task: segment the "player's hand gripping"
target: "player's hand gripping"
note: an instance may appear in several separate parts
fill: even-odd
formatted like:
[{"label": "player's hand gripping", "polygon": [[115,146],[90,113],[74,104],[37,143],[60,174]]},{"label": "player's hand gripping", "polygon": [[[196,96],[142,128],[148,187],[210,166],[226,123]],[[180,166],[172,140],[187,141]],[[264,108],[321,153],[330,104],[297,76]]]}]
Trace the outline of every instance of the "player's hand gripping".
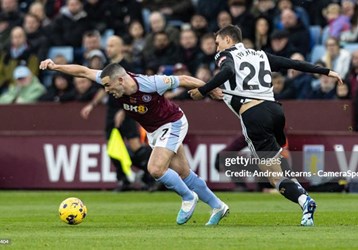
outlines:
[{"label": "player's hand gripping", "polygon": [[39,68],[42,70],[46,70],[47,69],[52,70],[54,69],[56,64],[50,59],[45,59],[47,60],[41,61]]},{"label": "player's hand gripping", "polygon": [[196,89],[192,89],[188,91],[188,92],[190,96],[193,100],[200,100],[204,98],[203,94],[202,96],[201,94],[198,89],[199,88],[194,88]]},{"label": "player's hand gripping", "polygon": [[336,78],[337,82],[338,80],[338,85],[342,85],[344,84],[340,76],[337,72],[330,70],[329,74],[328,75],[329,77]]},{"label": "player's hand gripping", "polygon": [[218,88],[216,88],[212,90],[209,94],[212,99],[217,100],[222,100],[224,95],[223,94],[222,89]]}]

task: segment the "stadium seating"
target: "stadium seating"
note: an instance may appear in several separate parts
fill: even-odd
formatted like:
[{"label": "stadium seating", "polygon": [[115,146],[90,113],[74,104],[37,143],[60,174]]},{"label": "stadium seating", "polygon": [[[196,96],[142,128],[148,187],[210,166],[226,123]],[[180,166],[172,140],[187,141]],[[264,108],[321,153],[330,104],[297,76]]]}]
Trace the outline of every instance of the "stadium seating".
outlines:
[{"label": "stadium seating", "polygon": [[321,34],[322,30],[320,26],[318,25],[313,25],[309,27],[310,35],[311,39],[310,43],[310,47],[311,49],[315,46],[321,44]]},{"label": "stadium seating", "polygon": [[312,50],[311,52],[310,61],[311,63],[315,63],[317,61],[324,55],[325,51],[326,50],[324,45],[315,45]]},{"label": "stadium seating", "polygon": [[[324,45],[315,45],[312,50],[311,52],[310,61],[311,63],[315,63],[318,60],[324,55],[325,51],[326,50]],[[347,43],[343,45],[342,44],[342,48],[346,49],[347,50],[351,53],[352,53],[357,50],[358,50],[358,43]]]},{"label": "stadium seating", "polygon": [[74,55],[74,51],[73,47],[69,46],[54,46],[50,48],[48,54],[48,58],[54,59],[55,57],[59,55],[63,55],[66,59],[68,63],[73,62]]},{"label": "stadium seating", "polygon": [[344,48],[351,52],[352,53],[357,50],[358,50],[358,43],[346,43],[344,46]]}]

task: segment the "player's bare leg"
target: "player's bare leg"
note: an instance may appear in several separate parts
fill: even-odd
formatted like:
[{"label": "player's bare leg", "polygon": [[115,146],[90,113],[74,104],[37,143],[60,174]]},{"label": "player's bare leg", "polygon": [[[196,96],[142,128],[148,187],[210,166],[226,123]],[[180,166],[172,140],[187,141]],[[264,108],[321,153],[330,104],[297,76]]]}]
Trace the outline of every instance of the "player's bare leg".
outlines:
[{"label": "player's bare leg", "polygon": [[294,181],[288,178],[284,177],[282,169],[280,164],[273,164],[269,166],[267,165],[259,165],[260,171],[267,171],[273,173],[281,173],[273,176],[272,173],[268,178],[272,186],[276,187],[281,194],[288,199],[300,205],[303,211],[303,215],[301,221],[302,226],[314,226],[313,217],[316,208],[316,204],[314,200],[309,196],[308,196],[306,191],[299,185]]},{"label": "player's bare leg", "polygon": [[177,223],[180,225],[186,223],[191,217],[193,213],[197,203],[198,197],[196,193],[191,191],[183,181],[180,177],[177,172],[169,168],[169,165],[175,154],[174,152],[166,148],[162,147],[154,147],[150,158],[148,164],[148,170],[151,175],[159,182],[163,184],[169,189],[173,190],[177,193],[182,197],[182,206],[178,214],[177,219]]},{"label": "player's bare leg", "polygon": [[178,148],[177,154],[173,158],[171,162],[170,167],[175,170],[184,181],[185,184],[193,191],[198,194],[200,200],[208,204],[213,210],[212,214],[207,224],[208,225],[217,225],[223,217],[225,217],[229,212],[229,207],[223,202],[207,187],[206,182],[197,175],[190,169],[185,153],[183,145]]}]

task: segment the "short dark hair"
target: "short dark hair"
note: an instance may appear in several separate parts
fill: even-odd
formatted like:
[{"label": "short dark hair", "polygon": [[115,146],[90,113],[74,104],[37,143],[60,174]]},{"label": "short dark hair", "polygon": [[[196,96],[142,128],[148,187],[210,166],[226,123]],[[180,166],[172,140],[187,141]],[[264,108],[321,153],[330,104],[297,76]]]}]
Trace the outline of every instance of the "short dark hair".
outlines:
[{"label": "short dark hair", "polygon": [[83,36],[86,37],[101,37],[101,35],[99,31],[97,30],[89,30],[85,31]]},{"label": "short dark hair", "polygon": [[200,41],[206,40],[207,39],[211,39],[215,40],[215,35],[212,33],[205,33],[205,34],[201,36]]},{"label": "short dark hair", "polygon": [[103,69],[101,74],[100,77],[103,78],[107,76],[108,76],[112,79],[115,75],[119,75],[124,73],[126,72],[124,68],[120,65],[117,63],[112,63],[108,65]]},{"label": "short dark hair", "polygon": [[233,39],[234,42],[237,43],[242,42],[242,33],[239,27],[232,25],[228,25],[228,26],[221,28],[217,33],[216,31],[215,36],[219,36],[223,37],[228,36]]}]

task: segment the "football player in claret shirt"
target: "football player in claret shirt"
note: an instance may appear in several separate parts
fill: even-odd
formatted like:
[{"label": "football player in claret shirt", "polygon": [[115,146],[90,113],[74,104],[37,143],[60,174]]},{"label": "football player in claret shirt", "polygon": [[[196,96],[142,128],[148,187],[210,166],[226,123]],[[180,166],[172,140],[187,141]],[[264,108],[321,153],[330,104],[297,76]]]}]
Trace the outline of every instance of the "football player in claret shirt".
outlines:
[{"label": "football player in claret shirt", "polygon": [[[40,69],[47,69],[59,71],[68,74],[81,77],[85,77],[102,84],[106,92],[114,96],[126,112],[126,114],[134,119],[146,130],[149,144],[153,149],[148,164],[148,171],[156,180],[163,184],[169,189],[173,190],[182,197],[182,205],[177,217],[177,224],[181,225],[187,222],[191,217],[195,209],[198,198],[209,205],[213,209],[210,217],[206,225],[217,225],[222,218],[229,212],[229,207],[223,202],[207,187],[206,183],[191,170],[185,155],[184,148],[182,143],[188,130],[188,122],[182,110],[174,103],[163,97],[164,91],[178,87],[195,88],[202,86],[204,82],[196,78],[184,75],[176,76],[155,75],[151,76],[133,74],[128,72],[121,66],[115,63],[110,64],[101,71],[92,69],[79,65],[57,65],[52,60],[48,59],[40,63]],[[216,94],[218,90],[213,90],[212,95]],[[219,92],[218,98],[222,97]]]},{"label": "football player in claret shirt", "polygon": [[330,69],[313,65],[303,61],[297,61],[263,52],[245,48],[242,42],[241,30],[237,26],[229,25],[219,30],[216,34],[217,54],[215,58],[217,64],[220,69],[219,73],[215,76],[205,85],[189,91],[192,98],[196,100],[201,99],[212,90],[223,85],[224,100],[227,105],[241,120],[242,130],[249,147],[255,157],[260,159],[259,168],[263,171],[270,173],[269,180],[272,185],[277,188],[282,195],[292,201],[299,204],[303,211],[301,226],[314,226],[313,216],[316,206],[315,201],[311,198],[300,184],[289,178],[293,176],[285,176],[282,169],[286,169],[287,164],[281,156],[282,148],[286,141],[284,130],[285,122],[285,116],[281,104],[275,101],[272,84],[271,72],[290,68],[305,72],[323,74],[337,79],[340,85],[344,83],[338,74]]}]

